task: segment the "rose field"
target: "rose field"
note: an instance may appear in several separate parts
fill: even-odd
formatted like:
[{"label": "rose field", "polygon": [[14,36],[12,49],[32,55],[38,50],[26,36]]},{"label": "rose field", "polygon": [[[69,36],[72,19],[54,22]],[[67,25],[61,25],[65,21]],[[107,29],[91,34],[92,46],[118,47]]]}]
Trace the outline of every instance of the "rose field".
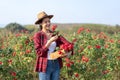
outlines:
[{"label": "rose field", "polygon": [[[108,27],[111,28],[109,31],[107,27],[101,28],[101,30],[95,28],[95,27],[84,26],[74,27],[76,28],[70,27],[72,28],[67,27],[63,29],[58,26],[58,29],[60,30],[60,34],[64,36],[66,39],[74,44],[74,54],[68,58],[69,57],[63,58],[63,67],[61,70],[60,76],[60,80],[119,80],[120,78],[120,33],[120,29],[115,27]],[[34,33],[38,31],[36,30],[35,30],[31,32],[28,30],[23,30],[14,33],[8,30],[0,30],[0,80],[38,80],[38,76],[37,72],[34,71],[34,68],[36,60],[36,56],[34,48],[33,37]]]}]

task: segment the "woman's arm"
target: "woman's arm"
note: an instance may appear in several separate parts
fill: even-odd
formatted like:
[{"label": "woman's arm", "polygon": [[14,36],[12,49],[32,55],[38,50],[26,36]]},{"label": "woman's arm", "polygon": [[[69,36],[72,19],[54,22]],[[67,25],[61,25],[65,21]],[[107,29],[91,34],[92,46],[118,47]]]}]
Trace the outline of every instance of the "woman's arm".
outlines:
[{"label": "woman's arm", "polygon": [[34,40],[33,38],[34,42],[34,44],[35,50],[37,55],[42,56],[44,56],[46,51],[48,51],[48,48],[46,44],[46,46],[41,44],[45,43],[44,42],[43,39],[42,41],[40,36],[44,36],[40,33],[36,33],[34,36]]},{"label": "woman's arm", "polygon": [[44,41],[44,38],[43,40],[41,36],[45,36],[40,33],[36,33],[34,36],[34,42],[35,48],[37,55],[42,56],[46,55],[43,53],[47,53],[45,52],[48,51],[48,48],[52,42],[56,40],[58,37],[59,36],[54,36],[50,38],[50,41],[49,39],[45,45],[43,45]]}]

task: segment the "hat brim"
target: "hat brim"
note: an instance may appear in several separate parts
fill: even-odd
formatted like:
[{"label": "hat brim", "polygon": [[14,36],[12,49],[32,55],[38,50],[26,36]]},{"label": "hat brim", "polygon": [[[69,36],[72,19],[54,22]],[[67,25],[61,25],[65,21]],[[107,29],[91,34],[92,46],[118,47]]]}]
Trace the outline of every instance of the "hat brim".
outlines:
[{"label": "hat brim", "polygon": [[34,23],[36,24],[40,24],[43,18],[47,18],[47,17],[51,19],[53,16],[54,15],[49,15],[45,16],[39,19]]}]

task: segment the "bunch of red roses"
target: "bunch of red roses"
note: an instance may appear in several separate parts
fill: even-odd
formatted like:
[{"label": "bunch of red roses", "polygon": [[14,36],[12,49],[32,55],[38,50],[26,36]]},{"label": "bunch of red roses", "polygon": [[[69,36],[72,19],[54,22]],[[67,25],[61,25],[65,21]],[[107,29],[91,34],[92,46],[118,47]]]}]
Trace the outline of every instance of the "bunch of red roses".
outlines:
[{"label": "bunch of red roses", "polygon": [[[57,49],[57,51],[51,54],[50,55],[51,59],[55,59],[59,57],[61,57],[65,55],[69,52],[72,51],[73,47],[73,44],[71,43],[66,43],[64,44],[63,44],[60,46],[61,47]],[[56,31],[57,25],[53,25],[51,28],[52,31],[54,32],[53,35],[58,35],[59,36],[61,34],[57,34],[60,32],[57,30]]]},{"label": "bunch of red roses", "polygon": [[59,49],[55,52],[54,51],[51,55],[50,53],[50,58],[53,59],[57,59],[58,57],[62,57],[71,55],[72,54],[68,52],[72,51],[73,47],[73,44],[64,44],[62,45],[61,45]]},{"label": "bunch of red roses", "polygon": [[73,48],[73,44],[64,44],[60,46],[60,50],[65,50],[63,51],[68,52],[72,50]]}]

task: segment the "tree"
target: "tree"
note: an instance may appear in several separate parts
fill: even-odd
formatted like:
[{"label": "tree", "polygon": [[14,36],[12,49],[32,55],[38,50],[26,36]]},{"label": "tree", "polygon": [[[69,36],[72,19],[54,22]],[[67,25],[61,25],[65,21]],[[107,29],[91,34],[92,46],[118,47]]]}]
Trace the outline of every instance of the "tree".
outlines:
[{"label": "tree", "polygon": [[5,30],[6,29],[12,32],[18,32],[22,30],[28,30],[21,25],[17,23],[9,23],[9,24],[5,26]]}]

